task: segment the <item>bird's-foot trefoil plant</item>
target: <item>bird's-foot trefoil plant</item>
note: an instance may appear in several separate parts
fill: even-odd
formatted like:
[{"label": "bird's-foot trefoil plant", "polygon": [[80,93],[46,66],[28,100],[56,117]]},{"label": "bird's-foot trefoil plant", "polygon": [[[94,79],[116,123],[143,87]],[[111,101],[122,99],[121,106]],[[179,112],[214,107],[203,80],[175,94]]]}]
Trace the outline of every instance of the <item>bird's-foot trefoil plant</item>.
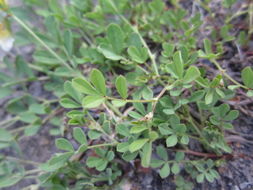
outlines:
[{"label": "bird's-foot trefoil plant", "polygon": [[[239,48],[246,45],[252,31],[251,22],[249,31],[242,31],[238,34],[231,34],[231,21],[242,13],[233,16],[229,14],[219,30],[209,23],[204,23],[203,18],[215,19],[209,6],[210,1],[195,1],[190,13],[177,1],[172,1],[168,4],[161,0],[153,0],[149,2],[136,0],[102,0],[97,2],[89,0],[74,0],[62,5],[58,0],[49,0],[47,6],[38,0],[25,0],[26,8],[44,20],[43,31],[29,26],[25,12],[21,13],[0,2],[5,13],[4,21],[11,20],[21,26],[23,30],[16,35],[17,46],[35,44],[32,63],[18,55],[13,62],[9,55],[4,58],[4,64],[14,73],[10,75],[0,73],[1,92],[0,99],[9,96],[18,84],[22,89],[22,95],[6,102],[5,109],[14,117],[0,122],[0,149],[12,147],[20,153],[16,142],[24,136],[34,136],[47,122],[54,126],[50,131],[51,135],[62,135],[54,143],[59,150],[44,164],[9,156],[0,156],[0,187],[7,187],[15,184],[25,178],[36,178],[38,183],[30,188],[63,189],[111,189],[122,180],[127,172],[126,168],[134,169],[140,162],[141,167],[156,171],[163,180],[171,175],[175,176],[176,189],[192,189],[194,184],[184,179],[190,175],[194,182],[201,183],[205,181],[212,182],[220,177],[217,168],[223,164],[228,155],[232,155],[233,151],[226,138],[226,131],[233,129],[233,121],[240,115],[229,103],[239,90],[249,97],[253,96],[252,67],[248,66],[242,68],[239,80],[228,73],[222,63],[227,43],[235,43]],[[50,93],[53,98],[47,99],[30,94],[25,85],[35,81],[41,82],[44,90]],[[229,10],[235,1],[224,1],[223,8]],[[27,170],[19,163],[33,165],[35,169]],[[12,129],[13,124],[23,124],[24,126]],[[211,34],[202,31],[212,30]],[[252,11],[245,12],[250,15]]]}]

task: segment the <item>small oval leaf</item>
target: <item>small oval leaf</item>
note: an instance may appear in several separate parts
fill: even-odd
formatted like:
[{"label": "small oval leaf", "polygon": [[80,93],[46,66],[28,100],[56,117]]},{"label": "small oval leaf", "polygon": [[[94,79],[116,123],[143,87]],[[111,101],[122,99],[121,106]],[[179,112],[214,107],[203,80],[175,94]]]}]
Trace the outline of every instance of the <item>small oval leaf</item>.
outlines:
[{"label": "small oval leaf", "polygon": [[74,149],[71,143],[67,140],[63,138],[57,138],[55,143],[57,148],[63,150],[69,151],[70,152],[74,151]]},{"label": "small oval leaf", "polygon": [[131,143],[129,147],[129,151],[132,153],[142,148],[144,145],[149,139],[139,139]]},{"label": "small oval leaf", "polygon": [[127,90],[128,92],[127,87],[127,82],[125,78],[126,77],[120,76],[118,77],[117,78],[115,83],[116,87],[116,88],[121,97],[125,99],[128,97]]},{"label": "small oval leaf", "polygon": [[106,94],[106,90],[105,79],[103,75],[99,70],[95,69],[93,69],[90,76],[90,80],[91,82],[94,86],[101,94],[105,96]]}]

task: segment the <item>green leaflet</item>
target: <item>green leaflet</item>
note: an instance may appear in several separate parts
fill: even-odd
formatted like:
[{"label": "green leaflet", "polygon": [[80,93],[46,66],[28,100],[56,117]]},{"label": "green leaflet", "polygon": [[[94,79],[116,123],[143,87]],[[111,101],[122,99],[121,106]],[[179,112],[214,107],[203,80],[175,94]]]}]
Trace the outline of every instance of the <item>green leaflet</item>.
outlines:
[{"label": "green leaflet", "polygon": [[93,69],[91,73],[90,78],[91,82],[94,86],[101,94],[105,96],[106,94],[106,90],[105,79],[103,75],[99,70],[95,69]]},{"label": "green leaflet", "polygon": [[133,142],[129,145],[129,151],[133,153],[134,152],[142,148],[146,142],[148,142],[149,139],[139,139]]},{"label": "green leaflet", "polygon": [[242,76],[243,83],[249,88],[253,88],[253,82],[252,80],[253,76],[253,72],[251,68],[249,67],[247,67],[243,69],[241,74]]},{"label": "green leaflet", "polygon": [[199,69],[195,66],[190,66],[187,70],[185,75],[183,79],[184,83],[189,83],[193,81],[199,77],[200,75]]},{"label": "green leaflet", "polygon": [[95,95],[96,96],[87,96],[83,98],[82,102],[82,106],[85,108],[93,108],[97,107],[104,102],[105,98],[104,100],[104,97]]},{"label": "green leaflet", "polygon": [[82,78],[76,78],[72,80],[72,86],[78,91],[85,94],[92,95],[99,95],[100,93],[86,80]]},{"label": "green leaflet", "polygon": [[144,47],[140,47],[130,46],[127,51],[132,60],[138,63],[143,63],[147,60],[148,56],[148,53],[146,48]]},{"label": "green leaflet", "polygon": [[115,83],[116,87],[117,90],[120,95],[123,99],[126,99],[128,97],[127,90],[128,92],[127,87],[127,82],[124,76],[118,76]]}]

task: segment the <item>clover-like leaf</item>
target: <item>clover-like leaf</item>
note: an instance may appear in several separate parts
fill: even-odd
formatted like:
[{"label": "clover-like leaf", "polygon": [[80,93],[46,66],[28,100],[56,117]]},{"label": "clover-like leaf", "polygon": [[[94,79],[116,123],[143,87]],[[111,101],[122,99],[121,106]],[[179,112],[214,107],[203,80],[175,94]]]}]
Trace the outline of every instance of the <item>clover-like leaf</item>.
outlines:
[{"label": "clover-like leaf", "polygon": [[212,112],[215,113],[213,114],[219,118],[221,118],[225,117],[225,116],[228,112],[230,108],[228,104],[222,104],[217,107],[212,108]]},{"label": "clover-like leaf", "polygon": [[185,144],[185,145],[189,143],[189,137],[187,135],[183,135],[181,138],[180,142],[183,144]]},{"label": "clover-like leaf", "polygon": [[149,139],[145,138],[146,139],[139,139],[132,142],[129,146],[129,151],[133,153],[134,152],[142,148],[146,142],[148,142]]},{"label": "clover-like leaf", "polygon": [[249,90],[247,93],[248,98],[249,97],[253,97],[253,90]]},{"label": "clover-like leaf", "polygon": [[108,41],[112,47],[113,51],[114,53],[115,51],[115,53],[120,55],[120,54],[124,47],[124,38],[125,38],[124,34],[119,25],[115,24],[110,24],[108,28],[107,29],[106,36]]},{"label": "clover-like leaf", "polygon": [[142,133],[141,132],[148,129],[147,126],[143,125],[135,125],[137,126],[133,126],[130,130],[130,133],[134,134],[138,133]]},{"label": "clover-like leaf", "polygon": [[120,55],[116,53],[109,47],[108,46],[107,44],[100,44],[98,48],[98,51],[103,54],[106,58],[114,61],[118,61],[123,59],[125,58]]},{"label": "clover-like leaf", "polygon": [[106,166],[107,168],[108,161],[102,158],[96,157],[88,157],[87,161],[86,162],[87,166],[91,168],[95,167],[98,171],[102,171],[105,170]]},{"label": "clover-like leaf", "polygon": [[214,181],[214,178],[210,173],[206,172],[205,175],[205,179],[206,177],[207,181],[212,182]]},{"label": "clover-like leaf", "polygon": [[87,140],[86,135],[85,135],[83,130],[81,128],[75,127],[77,128],[74,128],[73,132],[73,136],[75,140],[81,144],[86,144],[87,146]]},{"label": "clover-like leaf", "polygon": [[106,90],[105,79],[103,75],[99,70],[95,69],[93,69],[90,76],[90,80],[91,82],[94,86],[101,94],[105,96],[106,94]]},{"label": "clover-like leaf", "polygon": [[143,63],[147,60],[148,56],[148,52],[146,48],[144,47],[140,47],[130,46],[127,51],[130,56],[132,60],[138,63]]},{"label": "clover-like leaf", "polygon": [[61,106],[65,108],[79,108],[82,106],[80,104],[69,98],[62,98],[60,101]]},{"label": "clover-like leaf", "polygon": [[239,111],[237,110],[233,110],[229,112],[223,119],[227,121],[231,121],[236,119],[239,115]]},{"label": "clover-like leaf", "polygon": [[178,141],[177,136],[176,135],[172,135],[170,136],[166,139],[166,143],[167,147],[172,147],[176,145]]},{"label": "clover-like leaf", "polygon": [[242,71],[241,73],[242,77],[242,80],[246,87],[247,86],[249,88],[253,88],[253,82],[252,80],[253,76],[253,72],[251,68],[252,67],[247,66],[249,67],[245,67]]},{"label": "clover-like leaf", "polygon": [[55,143],[57,148],[63,150],[70,151],[68,152],[74,151],[74,149],[71,143],[66,139],[62,138],[57,138]]},{"label": "clover-like leaf", "polygon": [[73,35],[71,31],[72,30],[66,30],[64,33],[63,38],[64,36],[64,45],[66,49],[69,56],[72,56],[73,50]]},{"label": "clover-like leaf", "polygon": [[200,72],[199,69],[195,66],[190,66],[187,70],[185,75],[183,79],[184,83],[189,83],[193,81],[199,77],[200,76]]},{"label": "clover-like leaf", "polygon": [[165,163],[161,169],[160,168],[159,175],[162,177],[160,178],[165,178],[169,176],[170,172],[170,168],[168,163]]},{"label": "clover-like leaf", "polygon": [[127,90],[128,92],[127,87],[127,82],[125,78],[126,77],[124,77],[120,75],[121,76],[118,76],[115,83],[116,87],[117,90],[121,97],[125,99],[128,97]]},{"label": "clover-like leaf", "polygon": [[164,52],[163,50],[162,54],[164,57],[168,57],[172,56],[173,52],[174,52],[175,46],[172,44],[167,43],[163,43],[162,45]]},{"label": "clover-like leaf", "polygon": [[120,152],[125,152],[129,150],[129,143],[128,142],[124,142],[122,143],[118,143],[117,146],[117,151]]},{"label": "clover-like leaf", "polygon": [[82,78],[76,78],[72,80],[72,86],[77,90],[80,92],[85,93],[83,94],[94,95],[99,95],[100,93],[86,80]]},{"label": "clover-like leaf", "polygon": [[206,94],[205,97],[205,103],[207,104],[211,104],[213,101],[214,97],[214,93],[213,89],[209,89]]},{"label": "clover-like leaf", "polygon": [[202,183],[204,180],[204,174],[202,173],[200,174],[196,177],[196,179],[198,183]]},{"label": "clover-like leaf", "polygon": [[143,167],[149,167],[150,165],[152,150],[152,142],[150,142],[146,143],[143,147],[143,151],[141,155],[141,163]]},{"label": "clover-like leaf", "polygon": [[172,173],[176,175],[177,174],[180,172],[180,168],[178,164],[179,163],[173,163],[173,164],[171,168]]},{"label": "clover-like leaf", "polygon": [[205,53],[207,54],[211,54],[212,52],[212,48],[211,41],[208,39],[204,39],[204,45]]},{"label": "clover-like leaf", "polygon": [[79,92],[73,87],[71,82],[70,81],[66,81],[64,84],[64,89],[65,93],[66,93],[78,102],[80,102],[82,98],[82,96],[80,92]]},{"label": "clover-like leaf", "polygon": [[105,98],[101,96],[95,95],[93,96],[87,96],[83,98],[82,102],[82,106],[85,108],[94,108],[100,106],[105,100]]},{"label": "clover-like leaf", "polygon": [[179,51],[177,51],[173,56],[173,64],[171,64],[171,68],[173,72],[175,75],[176,76],[180,79],[183,77],[184,65],[181,52]]},{"label": "clover-like leaf", "polygon": [[163,146],[159,145],[161,146],[157,146],[156,151],[157,155],[162,159],[166,161],[168,160],[168,154],[166,150]]},{"label": "clover-like leaf", "polygon": [[88,133],[88,137],[93,140],[94,139],[98,139],[102,134],[102,133],[96,130],[90,130]]}]

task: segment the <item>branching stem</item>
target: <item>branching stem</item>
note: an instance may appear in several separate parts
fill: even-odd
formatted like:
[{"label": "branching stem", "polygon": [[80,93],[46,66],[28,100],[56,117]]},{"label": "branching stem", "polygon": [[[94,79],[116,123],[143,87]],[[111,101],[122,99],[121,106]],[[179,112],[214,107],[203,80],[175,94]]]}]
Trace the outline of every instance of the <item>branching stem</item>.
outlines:
[{"label": "branching stem", "polygon": [[118,142],[113,142],[115,143],[110,143],[100,144],[88,146],[87,149],[99,148],[100,147],[114,146],[118,144]]},{"label": "branching stem", "polygon": [[30,29],[28,25],[18,18],[17,16],[13,15],[12,14],[12,18],[17,22],[29,33],[45,48],[46,48],[48,52],[52,54],[55,58],[59,60],[63,66],[67,67],[69,70],[73,71],[73,69],[53,50],[42,40]]},{"label": "branching stem", "polygon": [[141,103],[156,102],[157,100],[158,99],[144,100],[138,100],[124,99],[120,99],[112,97],[105,96],[107,97],[104,97],[108,100],[115,100],[124,102],[129,103]]},{"label": "branching stem", "polygon": [[40,165],[41,163],[29,160],[24,160],[19,158],[8,156],[4,157],[9,160],[15,161],[26,164],[30,164],[36,166]]},{"label": "branching stem", "polygon": [[211,62],[214,63],[214,64],[221,73],[221,74],[231,81],[232,82],[240,87],[248,90],[249,88],[241,84],[235,80],[229,75],[225,72],[227,71],[223,69],[218,62],[214,59],[212,59]]}]

